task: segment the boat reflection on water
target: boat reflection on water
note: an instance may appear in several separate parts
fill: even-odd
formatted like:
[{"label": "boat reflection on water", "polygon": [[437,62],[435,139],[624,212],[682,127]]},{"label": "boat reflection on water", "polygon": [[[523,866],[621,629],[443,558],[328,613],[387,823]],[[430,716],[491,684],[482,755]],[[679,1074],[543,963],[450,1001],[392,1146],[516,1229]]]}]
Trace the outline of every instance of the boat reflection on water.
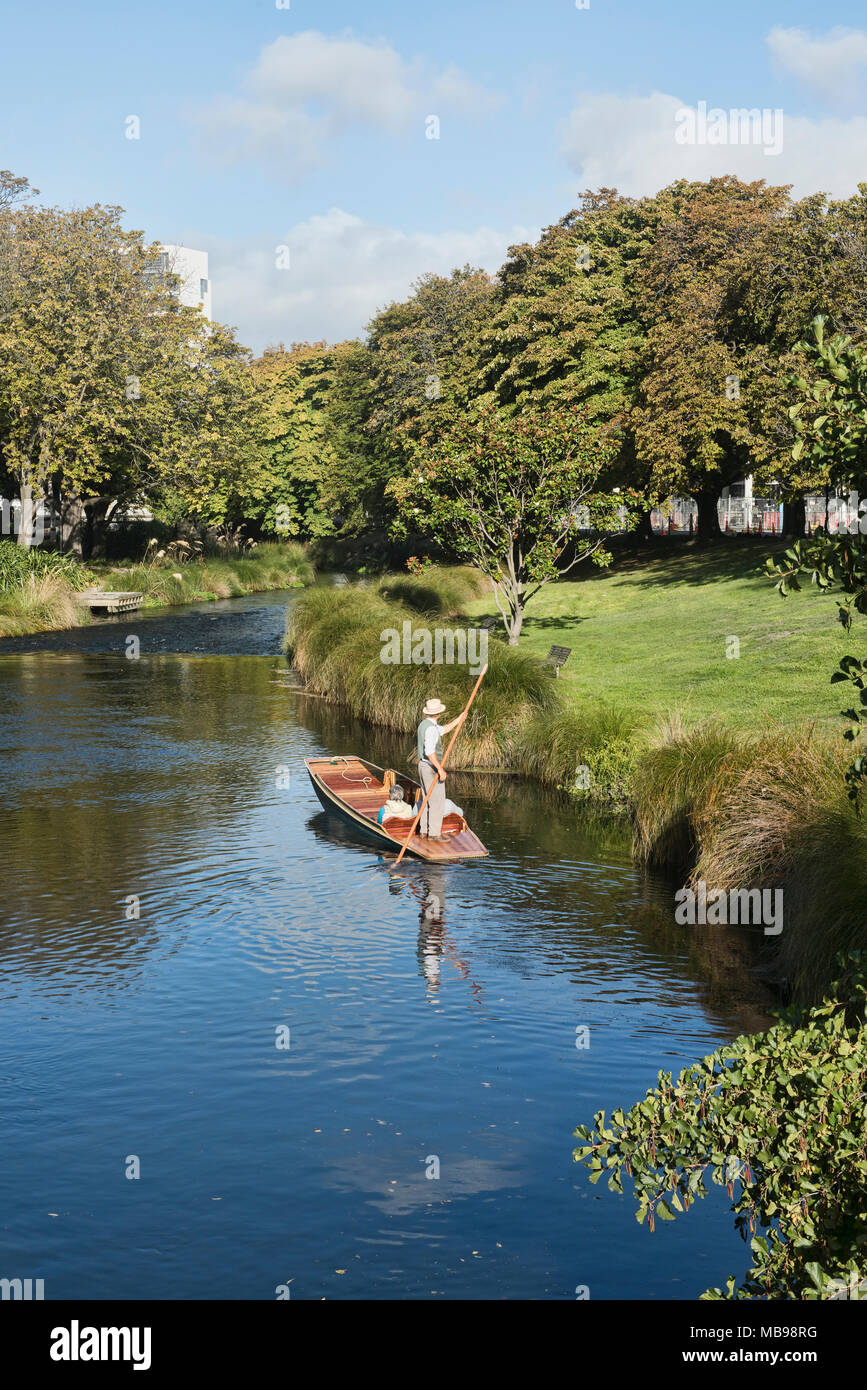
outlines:
[{"label": "boat reflection on water", "polygon": [[478,1002],[483,1000],[482,986],[472,977],[469,963],[461,954],[454,939],[449,934],[446,927],[446,900],[449,866],[432,864],[413,864],[411,870],[392,872],[390,879],[390,892],[400,892],[405,885],[419,903],[419,927],[417,953],[420,973],[425,981],[428,999],[435,1002],[439,997],[443,961],[447,961],[467,983]]},{"label": "boat reflection on water", "polygon": [[439,998],[443,961],[448,962],[469,987],[478,1002],[483,1001],[483,987],[472,975],[469,963],[459,951],[455,939],[447,932],[446,917],[447,889],[453,866],[405,859],[395,871],[395,857],[375,853],[360,843],[353,831],[323,811],[308,820],[307,826],[317,837],[353,849],[370,861],[371,868],[388,870],[388,893],[398,897],[407,889],[418,904],[419,922],[417,953],[420,974],[425,981],[428,999],[434,1001]]}]

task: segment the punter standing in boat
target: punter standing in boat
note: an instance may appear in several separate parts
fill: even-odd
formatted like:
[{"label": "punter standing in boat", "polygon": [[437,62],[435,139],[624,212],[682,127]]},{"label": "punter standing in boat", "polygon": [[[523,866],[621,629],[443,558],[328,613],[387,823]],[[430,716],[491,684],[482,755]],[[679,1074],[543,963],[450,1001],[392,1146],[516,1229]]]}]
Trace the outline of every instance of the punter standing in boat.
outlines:
[{"label": "punter standing in boat", "polygon": [[438,698],[428,700],[423,709],[423,718],[418,727],[417,744],[419,774],[425,794],[433,787],[418,828],[421,835],[435,838],[441,836],[443,816],[445,809],[445,788],[446,772],[442,765],[443,749],[442,738],[461,724],[465,717],[463,712],[448,724],[442,725],[437,721],[446,711],[446,707]]}]

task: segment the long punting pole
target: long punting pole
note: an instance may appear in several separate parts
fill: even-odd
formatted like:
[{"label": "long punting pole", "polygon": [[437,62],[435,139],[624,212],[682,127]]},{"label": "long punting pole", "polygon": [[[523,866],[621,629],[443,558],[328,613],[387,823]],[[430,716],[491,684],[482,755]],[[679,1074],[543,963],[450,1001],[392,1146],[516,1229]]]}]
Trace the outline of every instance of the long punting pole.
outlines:
[{"label": "long punting pole", "polygon": [[[401,862],[410,841],[415,833],[428,800],[437,784],[435,780],[425,795],[405,842],[402,847],[395,863],[395,867]],[[478,691],[488,667],[486,662],[480,673],[463,713],[464,717],[466,717]],[[452,735],[442,759],[442,766],[445,766],[452,747],[463,723],[463,719]]]}]

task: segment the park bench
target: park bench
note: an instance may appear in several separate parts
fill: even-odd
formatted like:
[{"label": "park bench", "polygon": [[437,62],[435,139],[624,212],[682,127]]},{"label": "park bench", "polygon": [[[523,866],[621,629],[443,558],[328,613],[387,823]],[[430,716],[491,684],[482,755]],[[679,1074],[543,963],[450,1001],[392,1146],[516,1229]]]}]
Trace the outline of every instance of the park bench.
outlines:
[{"label": "park bench", "polygon": [[566,647],[552,645],[548,654],[542,664],[548,667],[554,667],[556,676],[559,678],[560,668],[566,664],[573,649]]}]

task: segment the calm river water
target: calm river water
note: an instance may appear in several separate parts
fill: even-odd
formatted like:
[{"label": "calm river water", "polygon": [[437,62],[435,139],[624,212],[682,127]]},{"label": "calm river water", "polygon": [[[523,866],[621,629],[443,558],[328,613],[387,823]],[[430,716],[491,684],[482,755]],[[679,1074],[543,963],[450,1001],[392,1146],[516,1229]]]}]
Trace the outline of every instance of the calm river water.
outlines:
[{"label": "calm river water", "polygon": [[[302,765],[305,755],[361,752],[383,764],[405,754],[404,743],[360,727],[325,703],[299,695],[279,653],[287,595],[269,595],[104,622],[76,632],[0,642],[4,885],[0,931],[0,1276],[44,1278],[46,1298],[273,1299],[282,1284],[298,1299],[573,1298],[580,1285],[595,1299],[687,1299],[749,1264],[721,1191],[652,1235],[635,1223],[633,1198],[593,1186],[571,1156],[574,1125],[641,1098],[660,1067],[672,1070],[766,1020],[735,935],[718,928],[691,938],[673,924],[671,888],[634,868],[625,831],[586,828],[555,797],[505,778],[454,777],[449,785],[489,849],[491,858],[436,870],[405,860],[397,878],[374,850],[356,845],[322,813]],[[141,639],[140,659],[125,657],[128,634]],[[589,1029],[589,1048],[575,1048],[577,1029]]]}]

